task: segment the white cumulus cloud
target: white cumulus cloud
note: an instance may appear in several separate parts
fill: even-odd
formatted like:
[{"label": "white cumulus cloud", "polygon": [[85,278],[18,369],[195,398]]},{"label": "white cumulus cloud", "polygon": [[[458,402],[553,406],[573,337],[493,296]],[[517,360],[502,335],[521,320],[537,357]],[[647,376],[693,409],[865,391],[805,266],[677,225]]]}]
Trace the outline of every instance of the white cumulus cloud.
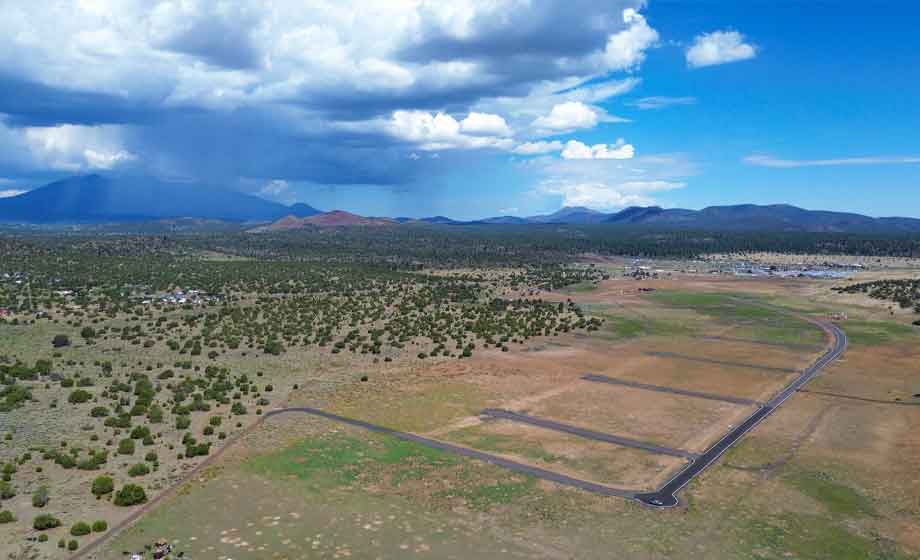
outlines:
[{"label": "white cumulus cloud", "polygon": [[554,180],[550,180],[541,184],[539,190],[544,194],[561,196],[563,206],[575,206],[606,210],[638,205],[646,206],[656,204],[652,193],[682,188],[686,185],[682,182],[660,181],[629,181],[615,184],[601,183],[577,183]]},{"label": "white cumulus cloud", "polygon": [[644,17],[636,9],[629,8],[623,11],[623,21],[628,25],[627,29],[611,35],[608,40],[603,57],[604,64],[608,70],[629,70],[641,64],[645,58],[645,51],[652,47],[657,43],[659,35],[656,30],[650,27]]},{"label": "white cumulus cloud", "polygon": [[603,112],[599,109],[578,101],[569,101],[554,106],[548,115],[537,118],[533,123],[534,128],[557,132],[595,127],[603,116]]},{"label": "white cumulus cloud", "polygon": [[744,36],[736,31],[716,31],[697,36],[693,44],[686,52],[687,63],[690,67],[695,68],[722,64],[750,59],[755,57],[757,51],[756,47],[745,42]]},{"label": "white cumulus cloud", "polygon": [[625,143],[624,139],[620,138],[615,144],[598,144],[590,146],[576,140],[572,140],[568,141],[561,153],[562,158],[571,160],[580,159],[616,159],[620,160],[631,159],[635,156],[635,150],[633,145]]},{"label": "white cumulus cloud", "polygon": [[499,115],[475,112],[471,112],[466,118],[461,121],[461,131],[465,134],[487,136],[509,136],[512,132],[504,119]]},{"label": "white cumulus cloud", "polygon": [[638,157],[629,160],[607,159],[559,159],[547,158],[531,161],[526,168],[537,171],[535,194],[539,196],[548,196],[558,199],[563,206],[582,206],[602,210],[608,210],[633,205],[657,205],[656,195],[685,187],[687,178],[697,173],[696,166],[682,154],[660,154]]},{"label": "white cumulus cloud", "polygon": [[[392,118],[387,127],[388,133],[403,140],[417,144],[420,149],[430,151],[437,150],[490,148],[510,149],[513,145],[513,140],[496,136],[481,135],[482,129],[475,134],[464,134],[463,124],[448,114],[439,112],[434,114],[426,111],[401,111],[393,112]],[[496,128],[494,119],[473,117],[474,128],[486,121],[491,125],[484,128]],[[463,120],[468,123],[472,115]]]}]

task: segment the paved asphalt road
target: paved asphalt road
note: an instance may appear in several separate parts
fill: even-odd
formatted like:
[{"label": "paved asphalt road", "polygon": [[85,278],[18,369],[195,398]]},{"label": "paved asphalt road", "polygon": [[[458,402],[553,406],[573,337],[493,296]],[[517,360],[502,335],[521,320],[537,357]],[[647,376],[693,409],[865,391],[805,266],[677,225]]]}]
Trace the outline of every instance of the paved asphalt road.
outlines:
[{"label": "paved asphalt road", "polygon": [[689,451],[667,447],[648,442],[594,431],[555,421],[501,409],[484,409],[481,414],[488,416],[531,425],[578,436],[584,438],[629,447],[636,448],[660,454],[684,458],[694,459],[699,455]]},{"label": "paved asphalt road", "polygon": [[842,355],[846,349],[848,341],[845,332],[834,324],[822,321],[816,322],[833,335],[834,342],[831,348],[792,382],[755,412],[747,419],[724,436],[695,460],[688,465],[656,492],[635,494],[635,499],[650,506],[661,507],[674,507],[680,502],[675,494],[708,467],[759,423],[774,412],[791,396],[801,389],[823,369]]},{"label": "paved asphalt road", "polygon": [[728,402],[734,404],[749,406],[752,405],[761,406],[762,404],[752,400],[743,398],[696,391],[692,391],[674,388],[654,385],[613,378],[607,376],[594,374],[587,374],[581,378],[588,381],[618,385],[645,390],[693,397],[710,400]]}]

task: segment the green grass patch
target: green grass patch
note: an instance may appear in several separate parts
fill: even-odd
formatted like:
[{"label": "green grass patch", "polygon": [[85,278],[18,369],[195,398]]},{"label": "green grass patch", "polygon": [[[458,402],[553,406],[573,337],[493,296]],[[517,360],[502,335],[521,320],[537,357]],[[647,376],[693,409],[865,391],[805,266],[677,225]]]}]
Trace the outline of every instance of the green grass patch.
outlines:
[{"label": "green grass patch", "polygon": [[496,506],[509,504],[531,493],[535,486],[536,479],[528,476],[523,482],[504,482],[475,486],[468,489],[456,489],[440,492],[437,497],[459,496],[463,498],[470,508],[480,511],[487,511]]},{"label": "green grass patch", "polygon": [[756,517],[739,526],[739,557],[747,558],[776,559],[796,558],[802,560],[898,560],[908,558],[893,545],[879,539],[869,538],[852,532],[836,521],[819,516],[787,514],[776,517]]},{"label": "green grass patch", "polygon": [[603,318],[604,322],[600,334],[616,339],[625,339],[646,336],[676,336],[693,334],[695,328],[691,321],[684,321],[670,320],[633,313],[631,317],[621,313],[613,312],[612,307],[608,305],[596,304],[582,306],[586,312],[593,316]]},{"label": "green grass patch", "polygon": [[733,336],[778,343],[814,344],[819,345],[824,343],[824,332],[814,324],[792,315],[794,311],[765,306],[755,298],[746,294],[701,293],[665,290],[647,294],[645,297],[660,304],[679,309],[688,309],[709,317],[723,324],[732,324],[736,326]]},{"label": "green grass patch", "polygon": [[859,345],[872,346],[901,341],[906,338],[917,337],[919,329],[905,324],[887,321],[848,320],[840,324],[846,333],[850,342]]},{"label": "green grass patch", "polygon": [[339,434],[333,434],[305,440],[283,450],[250,459],[245,466],[249,471],[272,477],[294,477],[309,482],[314,486],[322,488],[350,485],[363,478],[372,479],[379,478],[385,472],[391,472],[393,484],[397,485],[405,480],[422,478],[437,468],[458,464],[459,458],[438,450],[390,436],[375,436],[366,440]]},{"label": "green grass patch", "polygon": [[631,338],[641,336],[646,333],[646,328],[642,320],[612,315],[607,315],[605,318],[605,323],[604,330],[611,332],[618,338]]},{"label": "green grass patch", "polygon": [[800,472],[786,477],[786,481],[803,493],[821,503],[832,514],[855,516],[864,515],[874,515],[875,511],[868,498],[850,487],[835,481],[827,474],[820,472]]},{"label": "green grass patch", "polygon": [[596,290],[598,285],[596,283],[587,281],[583,281],[566,287],[560,290],[563,294],[573,294],[586,293]]},{"label": "green grass patch", "polygon": [[739,300],[736,295],[716,293],[705,293],[665,290],[660,290],[646,295],[645,297],[658,303],[671,307],[686,309],[690,309],[717,319],[728,321],[761,320],[774,318],[781,315],[779,311]]}]

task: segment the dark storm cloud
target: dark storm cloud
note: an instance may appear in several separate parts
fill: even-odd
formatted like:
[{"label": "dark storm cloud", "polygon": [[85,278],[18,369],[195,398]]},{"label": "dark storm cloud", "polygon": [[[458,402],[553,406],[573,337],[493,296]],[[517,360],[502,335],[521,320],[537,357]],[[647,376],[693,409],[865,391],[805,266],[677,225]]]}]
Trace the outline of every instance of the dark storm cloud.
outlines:
[{"label": "dark storm cloud", "polygon": [[415,178],[411,167],[406,168],[406,147],[379,134],[329,130],[295,130],[282,113],[258,109],[234,111],[231,119],[224,114],[207,113],[191,114],[174,114],[153,126],[136,129],[130,139],[129,147],[134,153],[158,153],[159,173],[172,176],[207,177],[215,181],[232,182],[238,177],[276,178],[325,184],[373,184],[390,185],[403,184]]},{"label": "dark storm cloud", "polygon": [[260,53],[252,38],[252,30],[257,21],[254,16],[243,14],[235,18],[209,13],[191,21],[188,26],[178,30],[157,45],[164,49],[197,57],[215,66],[233,69],[255,69],[260,63]]},{"label": "dark storm cloud", "polygon": [[595,0],[544,0],[499,16],[488,12],[478,13],[467,26],[473,31],[465,37],[458,37],[445,33],[440,29],[430,29],[421,39],[401,51],[400,56],[405,60],[420,62],[439,60],[474,59],[488,61],[494,66],[502,61],[530,55],[558,58],[576,58],[603,48],[610,33],[623,27],[623,2],[599,2]]},{"label": "dark storm cloud", "polygon": [[60,124],[77,124],[84,125],[107,124],[147,123],[154,121],[160,109],[144,103],[110,94],[61,88],[45,85],[37,82],[8,75],[0,74],[0,112],[7,115],[6,123],[13,127],[32,126],[52,126]]},{"label": "dark storm cloud", "polygon": [[[631,65],[606,62],[609,39],[633,25],[624,20],[624,9],[642,7],[642,0],[542,0],[538,2],[457,0],[455,6],[429,0],[415,4],[367,0],[313,0],[307,8],[300,0],[217,2],[160,0],[123,4],[117,12],[105,4],[75,3],[52,9],[42,3],[1,6],[0,51],[0,145],[11,147],[0,161],[0,177],[10,170],[44,172],[41,165],[62,172],[131,167],[131,171],[232,183],[244,178],[330,184],[410,185],[437,172],[448,158],[409,157],[422,150],[469,150],[468,158],[476,158],[478,150],[510,149],[534,117],[511,123],[509,99],[528,103],[534,89],[559,80],[581,80]],[[468,137],[460,123],[474,110],[479,120]],[[548,112],[554,102],[543,97],[530,111]],[[413,113],[396,127],[394,111]],[[492,143],[482,131],[497,122]],[[502,97],[502,108],[482,109]],[[434,123],[435,112],[450,113]]]}]

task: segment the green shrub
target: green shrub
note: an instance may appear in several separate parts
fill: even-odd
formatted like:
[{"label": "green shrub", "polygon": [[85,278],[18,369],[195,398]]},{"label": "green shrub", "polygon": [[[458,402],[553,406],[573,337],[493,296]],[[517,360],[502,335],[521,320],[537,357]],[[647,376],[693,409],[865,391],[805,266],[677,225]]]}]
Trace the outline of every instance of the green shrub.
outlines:
[{"label": "green shrub", "polygon": [[186,415],[176,417],[176,429],[181,430],[188,429],[191,423],[190,417]]},{"label": "green shrub", "polygon": [[114,489],[114,483],[112,477],[108,476],[99,476],[92,482],[92,493],[98,497],[111,493]]},{"label": "green shrub", "polygon": [[123,439],[119,442],[118,449],[118,453],[121,455],[133,455],[135,451],[135,445],[133,439]]},{"label": "green shrub", "polygon": [[16,521],[14,516],[11,511],[7,510],[2,510],[4,511],[0,511],[0,524],[4,524],[9,523]]},{"label": "green shrub", "polygon": [[154,405],[149,408],[147,415],[148,421],[152,424],[158,424],[163,422],[164,413],[162,408],[158,405]]},{"label": "green shrub", "polygon": [[92,531],[98,533],[107,531],[108,527],[106,520],[96,520],[92,525]]},{"label": "green shrub", "polygon": [[13,498],[16,494],[15,490],[12,485],[7,481],[0,481],[0,499],[4,500]]},{"label": "green shrub", "polygon": [[79,548],[79,544],[77,540],[73,539],[67,543],[67,549],[70,551],[74,551],[78,549]]},{"label": "green shrub", "polygon": [[77,464],[77,468],[81,470],[97,470],[108,461],[108,451],[91,451],[89,457],[81,461]]},{"label": "green shrub", "polygon": [[114,505],[126,507],[144,503],[148,500],[147,499],[144,489],[140,486],[135,484],[127,484],[120,489],[115,495],[114,500]]},{"label": "green shrub", "polygon": [[92,393],[82,389],[79,389],[72,391],[68,398],[68,402],[72,404],[78,404],[88,402],[92,397]]},{"label": "green shrub", "polygon": [[90,415],[93,417],[105,417],[109,416],[110,412],[108,408],[104,406],[95,406],[91,411]]},{"label": "green shrub", "polygon": [[142,463],[138,463],[130,467],[128,474],[133,477],[143,476],[149,474],[149,468],[146,464]]},{"label": "green shrub", "polygon": [[131,419],[129,415],[125,414],[121,414],[118,416],[114,416],[106,418],[104,422],[104,426],[122,429],[126,429],[131,427]]},{"label": "green shrub", "polygon": [[42,485],[35,490],[32,495],[32,503],[33,507],[40,508],[45,507],[48,503],[50,499],[48,488],[46,486]]},{"label": "green shrub", "polygon": [[137,426],[132,429],[130,434],[130,438],[136,440],[145,438],[150,437],[151,433],[149,428],[145,426]]},{"label": "green shrub", "polygon": [[156,452],[150,452],[145,455],[145,461],[150,462],[154,462],[154,463],[158,461],[158,456]]},{"label": "green shrub", "polygon": [[41,542],[47,542],[49,539],[48,535],[44,533],[43,533],[38,536],[38,541]]},{"label": "green shrub", "polygon": [[274,339],[267,342],[264,347],[264,353],[274,355],[279,355],[284,351],[284,347],[279,340]]},{"label": "green shrub", "polygon": [[202,443],[198,444],[194,443],[190,443],[186,445],[185,457],[190,458],[198,456],[206,456],[209,454],[211,443]]},{"label": "green shrub", "polygon": [[49,514],[42,514],[35,517],[33,521],[33,528],[40,531],[59,527],[61,524],[60,520]]},{"label": "green shrub", "polygon": [[71,528],[69,533],[73,536],[83,536],[88,534],[92,531],[90,525],[83,521],[75,523]]},{"label": "green shrub", "polygon": [[73,456],[65,453],[57,453],[54,459],[55,463],[65,469],[70,469],[76,467],[76,461]]}]

